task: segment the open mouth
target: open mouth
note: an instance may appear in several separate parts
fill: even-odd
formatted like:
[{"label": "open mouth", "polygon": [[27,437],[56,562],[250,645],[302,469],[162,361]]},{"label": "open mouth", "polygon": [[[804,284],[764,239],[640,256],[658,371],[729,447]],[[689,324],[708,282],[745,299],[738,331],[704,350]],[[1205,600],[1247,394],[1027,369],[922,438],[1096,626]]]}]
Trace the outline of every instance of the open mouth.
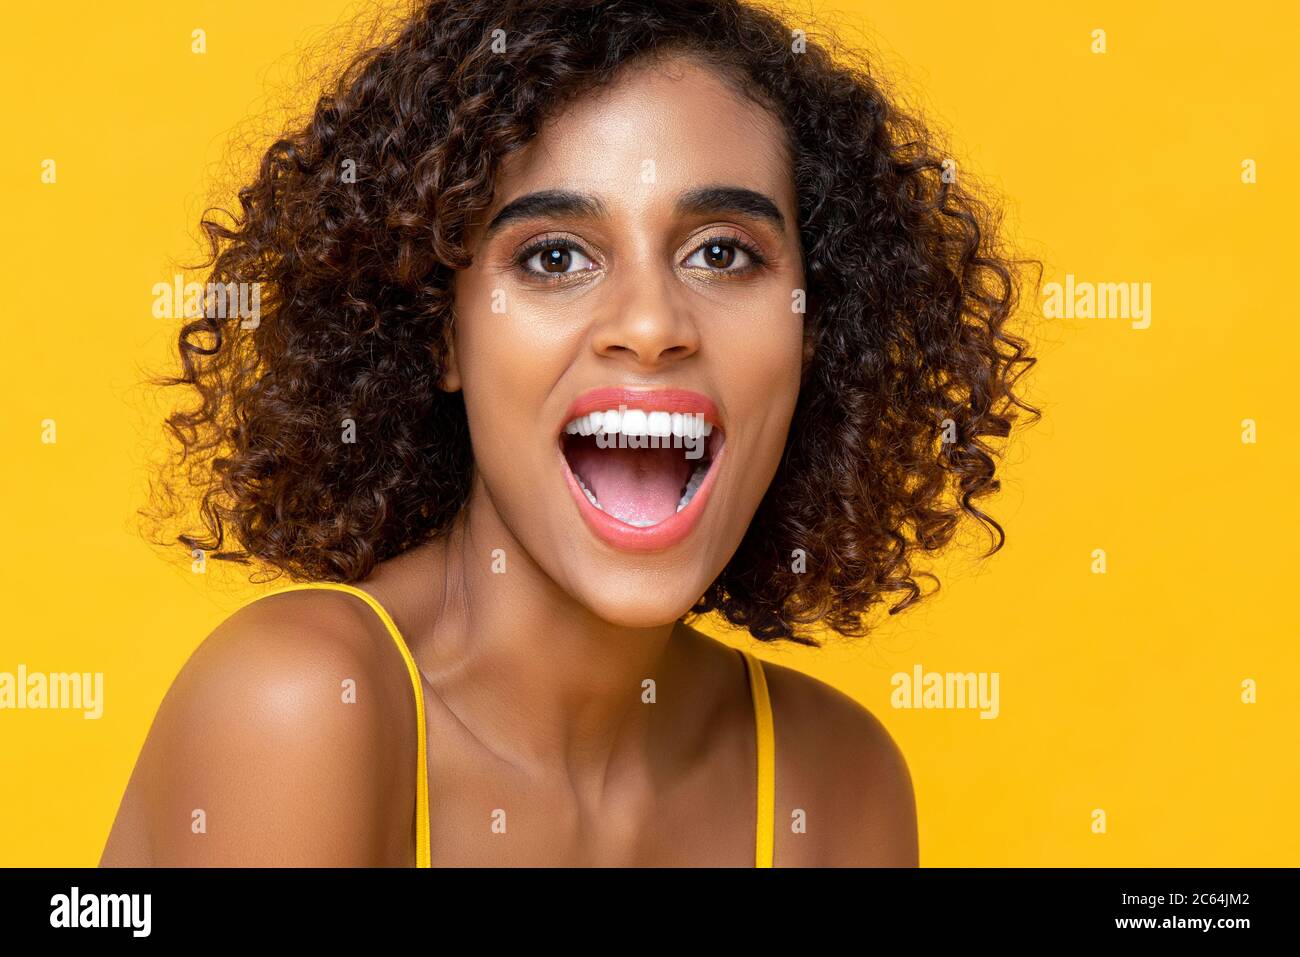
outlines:
[{"label": "open mouth", "polygon": [[690,507],[707,480],[724,442],[723,430],[701,412],[683,412],[622,406],[616,409],[585,413],[568,420],[560,437],[561,449],[569,469],[590,506],[628,526],[644,530],[662,524]]}]

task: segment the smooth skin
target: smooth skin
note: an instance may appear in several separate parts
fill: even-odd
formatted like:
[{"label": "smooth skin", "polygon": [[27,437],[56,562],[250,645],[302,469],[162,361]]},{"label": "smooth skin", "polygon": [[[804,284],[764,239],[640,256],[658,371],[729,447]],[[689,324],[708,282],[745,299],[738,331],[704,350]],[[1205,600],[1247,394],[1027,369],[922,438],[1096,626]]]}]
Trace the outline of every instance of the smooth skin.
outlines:
[{"label": "smooth skin", "polygon": [[[792,167],[775,118],[733,91],[701,61],[676,57],[629,67],[615,83],[569,105],[499,172],[492,206],[469,234],[475,263],[457,275],[453,360],[442,386],[464,392],[477,469],[470,500],[451,534],[386,561],[361,585],[392,613],[421,672],[426,700],[433,864],[437,866],[753,866],[757,776],[754,715],[743,663],[732,649],[677,622],[733,555],[779,463],[798,392],[803,353],[802,316],[791,309],[792,291],[803,286]],[[131,777],[100,865],[412,866],[417,714],[405,665],[375,613],[352,594],[314,589],[270,596],[241,608],[217,627],[187,662],[163,701]],[[915,866],[918,862],[916,814],[909,768],[881,722],[848,696],[791,668],[767,663],[776,732],[776,866]],[[569,402],[600,386],[692,389],[710,396],[724,415],[727,452],[706,510],[686,540],[655,553],[620,552],[591,534],[565,484],[556,441]],[[720,184],[769,196],[785,229],[749,209],[678,209],[683,193]],[[528,215],[487,230],[497,213],[521,196],[554,189],[583,194],[592,208]],[[568,254],[516,255],[538,239],[563,239]],[[762,264],[739,248],[719,256],[708,248],[721,237],[753,246]],[[356,703],[341,701],[341,682],[356,680]],[[655,701],[643,701],[645,680],[654,681]]]}]

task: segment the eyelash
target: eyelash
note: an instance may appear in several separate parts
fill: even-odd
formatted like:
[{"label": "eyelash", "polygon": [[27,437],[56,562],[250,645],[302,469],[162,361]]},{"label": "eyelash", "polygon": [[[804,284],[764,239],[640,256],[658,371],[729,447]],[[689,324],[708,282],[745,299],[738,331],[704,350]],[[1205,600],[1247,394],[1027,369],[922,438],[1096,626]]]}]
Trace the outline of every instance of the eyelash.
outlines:
[{"label": "eyelash", "polygon": [[[549,274],[528,268],[526,264],[535,255],[555,249],[567,249],[571,251],[582,252],[581,246],[571,240],[563,238],[544,238],[530,244],[515,255],[514,265],[531,278],[549,284],[563,282],[576,273],[561,273]],[[755,245],[739,237],[731,235],[716,235],[700,242],[691,252],[689,258],[708,246],[715,245],[733,246],[745,253],[750,259],[749,265],[739,269],[707,269],[710,273],[727,278],[748,275],[765,267],[768,262]]]}]

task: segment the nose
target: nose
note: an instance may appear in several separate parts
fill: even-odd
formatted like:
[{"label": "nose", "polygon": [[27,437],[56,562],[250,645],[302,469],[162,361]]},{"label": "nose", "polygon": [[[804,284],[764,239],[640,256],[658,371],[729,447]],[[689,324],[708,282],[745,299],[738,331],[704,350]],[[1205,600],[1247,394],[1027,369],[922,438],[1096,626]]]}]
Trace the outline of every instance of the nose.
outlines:
[{"label": "nose", "polygon": [[624,360],[649,372],[692,355],[700,348],[699,329],[688,308],[674,294],[675,278],[653,275],[647,270],[625,275],[622,292],[606,305],[607,313],[592,330],[592,348],[601,356]]}]

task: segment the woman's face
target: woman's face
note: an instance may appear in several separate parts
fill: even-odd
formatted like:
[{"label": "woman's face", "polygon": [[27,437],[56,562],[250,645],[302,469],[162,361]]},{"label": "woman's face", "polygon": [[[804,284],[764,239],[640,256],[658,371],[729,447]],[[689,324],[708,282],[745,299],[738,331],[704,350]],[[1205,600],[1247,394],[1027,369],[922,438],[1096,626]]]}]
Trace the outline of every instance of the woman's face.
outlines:
[{"label": "woman's face", "polygon": [[797,396],[801,372],[804,287],[792,171],[778,122],[693,59],[675,59],[659,66],[633,65],[613,85],[575,100],[500,168],[492,205],[468,235],[474,265],[456,274],[454,344],[445,388],[463,390],[476,466],[475,507],[491,508],[536,565],[567,593],[605,621],[638,628],[670,623],[691,608],[734,554],[779,464]]}]

